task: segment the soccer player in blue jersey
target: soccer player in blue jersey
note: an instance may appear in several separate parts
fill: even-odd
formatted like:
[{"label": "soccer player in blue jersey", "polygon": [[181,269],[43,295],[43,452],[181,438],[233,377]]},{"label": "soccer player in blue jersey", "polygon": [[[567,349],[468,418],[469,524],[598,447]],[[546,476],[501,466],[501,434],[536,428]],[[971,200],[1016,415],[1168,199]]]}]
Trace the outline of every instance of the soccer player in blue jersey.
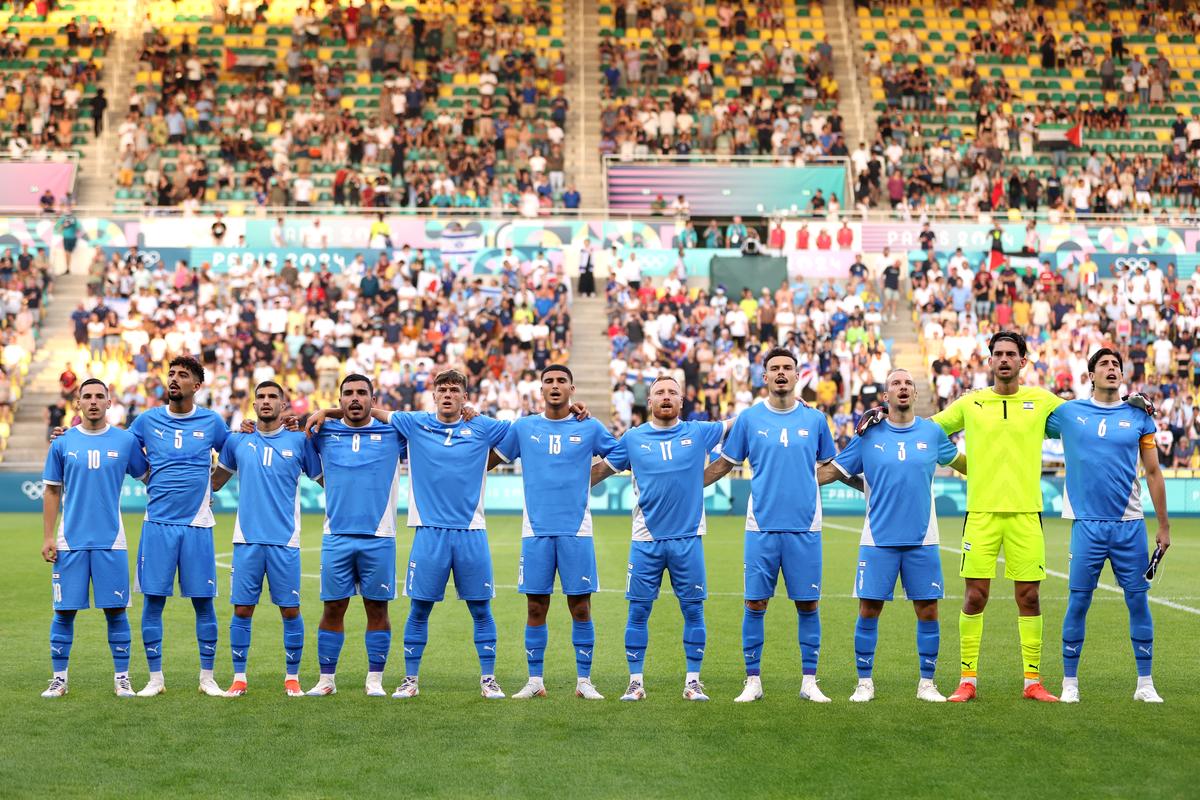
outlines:
[{"label": "soccer player in blue jersey", "polygon": [[1152,681],[1153,627],[1148,598],[1149,583],[1144,574],[1150,559],[1137,470],[1139,452],[1157,519],[1156,544],[1164,553],[1171,543],[1163,477],[1154,440],[1155,427],[1151,418],[1140,408],[1120,400],[1123,364],[1119,353],[1103,347],[1090,357],[1088,367],[1093,389],[1091,400],[1072,400],[1058,407],[1046,421],[1047,435],[1062,438],[1066,463],[1066,483],[1063,500],[1063,517],[1072,521],[1069,563],[1069,599],[1062,630],[1064,674],[1061,702],[1079,703],[1078,665],[1084,640],[1086,615],[1106,559],[1124,593],[1129,615],[1130,637],[1138,675],[1133,700],[1151,703],[1163,703]]},{"label": "soccer player in blue jersey", "polygon": [[570,410],[574,390],[573,375],[565,365],[551,364],[541,372],[541,388],[546,411],[540,415],[523,417],[514,422],[494,453],[505,462],[521,459],[525,507],[522,530],[518,591],[527,595],[527,622],[524,639],[530,678],[525,687],[514,695],[514,700],[547,696],[543,680],[543,655],[548,643],[547,619],[556,570],[572,617],[572,639],[577,669],[576,696],[593,700],[604,699],[591,683],[590,676],[595,637],[590,608],[591,594],[599,588],[591,515],[588,505],[593,456],[606,457],[617,443],[611,433],[596,419],[577,420]]},{"label": "soccer player in blue jersey", "polygon": [[605,460],[592,467],[592,484],[627,469],[632,470],[635,500],[626,588],[629,612],[624,642],[631,680],[621,701],[638,701],[645,698],[644,660],[648,642],[648,621],[665,571],[669,571],[673,589],[683,616],[683,642],[687,668],[683,697],[691,701],[708,701],[700,676],[706,641],[703,601],[708,597],[702,539],[706,526],[703,497],[703,476],[709,452],[719,444],[727,428],[724,422],[681,421],[682,394],[679,383],[671,377],[659,377],[649,389],[650,420],[626,432]]},{"label": "soccer player in blue jersey", "polygon": [[396,563],[395,540],[400,458],[405,453],[405,442],[395,429],[373,418],[374,396],[372,381],[362,374],[349,374],[340,383],[338,419],[321,426],[326,413],[318,412],[312,416],[313,445],[320,457],[327,502],[321,558],[321,598],[325,606],[318,630],[319,681],[307,694],[313,697],[336,694],[336,669],[344,641],[344,617],[352,595],[361,594],[367,621],[365,642],[369,666],[364,690],[370,696],[386,696],[382,680],[391,643],[391,628],[387,604],[396,597]]},{"label": "soccer player in blue jersey", "polygon": [[[392,696],[399,699],[419,695],[418,674],[427,638],[429,616],[435,603],[441,601],[452,573],[459,598],[466,602],[474,623],[474,640],[481,668],[480,691],[486,699],[501,699],[505,697],[494,676],[497,632],[490,605],[494,592],[492,561],[487,539],[483,502],[484,483],[491,450],[502,441],[510,425],[485,417],[463,418],[467,384],[464,374],[450,368],[438,374],[433,383],[436,412],[386,412],[379,408],[371,411],[376,420],[390,420],[389,428],[407,440],[410,469],[409,526],[416,528],[403,593],[411,599],[404,635],[406,676]],[[324,433],[323,419],[337,419],[338,412],[327,410],[315,413],[307,425]]]},{"label": "soccer player in blue jersey", "polygon": [[443,600],[448,579],[452,573],[458,597],[466,602],[474,624],[474,640],[481,669],[480,695],[491,700],[506,697],[494,677],[497,635],[491,604],[494,588],[492,561],[487,537],[483,495],[490,450],[502,442],[510,424],[480,416],[467,421],[462,414],[467,388],[466,376],[450,368],[438,374],[433,383],[436,412],[392,412],[390,422],[409,441],[410,495],[408,525],[415,528],[404,591],[411,601],[404,637],[406,676],[392,697],[411,698],[419,693],[418,674],[427,638],[429,616],[435,603]]},{"label": "soccer player in blue jersey", "polygon": [[850,700],[857,703],[873,700],[875,692],[872,675],[878,632],[878,620],[885,601],[891,601],[897,579],[901,578],[907,598],[912,601],[917,618],[916,635],[919,675],[917,698],[929,702],[946,702],[934,683],[940,641],[937,603],[944,595],[936,509],[933,500],[933,476],[938,465],[949,465],[966,474],[966,460],[937,423],[914,416],[917,389],[909,372],[900,368],[889,373],[885,387],[889,408],[886,420],[852,439],[844,450],[830,463],[821,466],[817,475],[821,484],[861,474],[867,499],[867,510],[860,544],[854,594],[860,599],[854,639],[859,682]]},{"label": "soccer player in blue jersey", "polygon": [[43,476],[43,558],[52,564],[53,619],[51,624],[50,645],[53,676],[42,697],[60,697],[68,693],[68,661],[71,650],[76,612],[89,607],[88,587],[90,582],[96,607],[104,610],[107,622],[108,641],[114,664],[114,689],[117,697],[134,697],[128,674],[132,633],[126,611],[131,596],[126,539],[120,509],[121,490],[125,474],[144,480],[149,466],[136,439],[126,431],[110,427],[105,421],[110,402],[107,386],[97,379],[84,380],[78,391],[78,409],[83,422],[55,439],[48,450]]},{"label": "soccer player in blue jersey", "polygon": [[304,432],[285,430],[283,420],[287,394],[279,384],[269,380],[255,387],[254,406],[257,422],[254,433],[232,433],[222,449],[213,478],[213,491],[219,491],[235,473],[239,476],[239,502],[233,537],[233,563],[231,573],[231,602],[235,608],[230,623],[230,647],[235,677],[225,696],[238,697],[247,692],[246,671],[254,611],[261,595],[264,576],[269,582],[271,600],[281,610],[285,658],[285,691],[288,696],[303,696],[298,675],[304,640],[304,626],[300,611],[301,562],[300,557],[300,476],[305,475],[315,480],[321,480],[321,461]]},{"label": "soccer player in blue jersey", "polygon": [[816,677],[821,636],[818,606],[822,581],[821,504],[816,478],[817,466],[835,457],[836,449],[825,414],[798,401],[794,393],[798,377],[796,356],[785,348],[774,348],[762,358],[769,397],[739,415],[722,449],[722,457],[709,464],[704,475],[704,485],[712,483],[749,458],[752,471],[751,494],[747,511],[744,552],[745,606],[743,621],[743,652],[747,676],[743,690],[735,702],[752,702],[762,697],[760,665],[765,637],[764,616],[782,570],[790,600],[795,602],[798,615],[798,635],[802,666],[801,698],[826,704],[830,700],[818,687]]},{"label": "soccer player in blue jersey", "polygon": [[202,364],[191,356],[178,356],[167,365],[167,405],[151,408],[136,417],[129,430],[143,447],[150,466],[145,519],[139,544],[136,587],[144,596],[141,631],[150,673],[149,683],[137,694],[146,698],[166,691],[162,670],[163,611],[167,597],[172,595],[177,571],[181,595],[191,599],[196,615],[196,632],[200,657],[199,691],[212,697],[225,694],[212,677],[218,635],[214,601],[217,591],[211,496],[212,454],[221,450],[229,433],[221,417],[209,409],[196,406],[194,396],[206,377]]}]

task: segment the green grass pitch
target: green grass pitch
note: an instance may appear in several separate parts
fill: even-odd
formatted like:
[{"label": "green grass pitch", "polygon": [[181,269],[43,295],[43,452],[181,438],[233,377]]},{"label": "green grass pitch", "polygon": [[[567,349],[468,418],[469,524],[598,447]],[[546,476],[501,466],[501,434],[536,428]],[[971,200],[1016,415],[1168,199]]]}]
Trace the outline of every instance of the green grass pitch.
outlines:
[{"label": "green grass pitch", "polygon": [[[1156,602],[1156,683],[1167,703],[1156,708],[1131,701],[1135,678],[1124,605],[1118,593],[1098,591],[1089,617],[1078,707],[1023,702],[1014,605],[1007,580],[994,583],[981,656],[980,699],[967,706],[923,704],[914,698],[917,677],[912,608],[902,600],[888,606],[881,621],[875,702],[859,707],[846,702],[855,684],[852,637],[857,602],[850,598],[860,519],[838,518],[826,521],[820,684],[835,702],[825,707],[800,701],[795,611],[781,594],[767,615],[763,702],[735,706],[743,675],[740,649],[742,520],[713,516],[705,541],[710,589],[705,681],[713,702],[690,704],[680,698],[684,670],[679,609],[669,593],[655,605],[647,664],[647,702],[618,703],[627,675],[622,645],[626,604],[621,594],[629,541],[629,519],[598,516],[596,539],[603,591],[594,598],[597,640],[593,680],[608,700],[591,704],[573,697],[574,669],[565,602],[554,597],[546,662],[548,699],[526,702],[480,699],[469,615],[461,602],[444,602],[433,612],[419,698],[406,702],[365,697],[362,607],[351,605],[336,697],[288,699],[283,695],[281,627],[276,609],[263,606],[256,617],[249,669],[250,694],[237,701],[196,695],[197,658],[190,603],[170,600],[165,625],[166,696],[118,701],[111,693],[111,666],[100,612],[82,612],[77,620],[69,696],[52,702],[38,696],[48,677],[49,567],[39,559],[40,517],[14,514],[0,518],[5,535],[0,696],[0,794],[6,797],[359,797],[406,796],[559,798],[736,797],[1196,797],[1200,710],[1195,681],[1200,625],[1200,522],[1179,519],[1163,575],[1151,591]],[[524,600],[515,592],[520,522],[515,516],[492,516],[490,530],[496,569],[500,683],[510,695],[524,684]],[[304,539],[306,650],[301,673],[305,689],[315,681],[320,518],[308,516]],[[957,611],[962,591],[948,552],[938,686],[948,694],[957,680]],[[1067,591],[1065,579],[1050,576],[1042,589],[1046,621],[1045,676],[1052,692],[1061,686],[1060,632]],[[227,581],[232,517],[220,517],[216,531],[220,570],[218,682],[229,682]],[[401,635],[408,602],[392,604],[393,646],[386,679],[390,691],[403,675]],[[1067,525],[1047,521],[1049,567],[1062,573],[1067,567]],[[140,601],[135,601],[132,676],[138,689],[147,675],[139,644]],[[953,544],[962,521],[944,519],[943,540]],[[405,530],[397,543],[402,565],[411,537]],[[139,521],[126,520],[134,553]]]}]

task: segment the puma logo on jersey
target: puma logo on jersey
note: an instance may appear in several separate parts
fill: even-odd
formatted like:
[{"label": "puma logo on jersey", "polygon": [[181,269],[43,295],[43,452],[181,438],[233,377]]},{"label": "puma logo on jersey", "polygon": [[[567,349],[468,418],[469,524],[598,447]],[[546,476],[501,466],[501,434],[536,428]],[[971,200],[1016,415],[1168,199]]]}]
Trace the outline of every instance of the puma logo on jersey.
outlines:
[{"label": "puma logo on jersey", "polygon": [[885,452],[885,446],[882,444],[875,444],[874,447],[882,452]]},{"label": "puma logo on jersey", "polygon": [[257,450],[257,445],[253,442],[247,442],[248,447],[254,450]]},{"label": "puma logo on jersey", "polygon": [[535,435],[531,434],[530,437],[531,440],[539,444],[540,444],[542,439],[542,435],[540,434]]},{"label": "puma logo on jersey", "polygon": [[647,451],[651,451],[652,449],[650,445],[648,444],[641,444],[640,446],[643,450]]},{"label": "puma logo on jersey", "polygon": [[758,429],[757,434],[764,437],[768,437],[769,436],[768,431],[763,430],[759,430]]},{"label": "puma logo on jersey", "polygon": [[164,431],[160,429],[155,428],[154,431],[157,436],[161,439],[165,438],[164,437]]},{"label": "puma logo on jersey", "polygon": [[333,434],[329,434],[334,442],[340,442],[340,438],[341,438],[340,434],[335,433],[331,433]]},{"label": "puma logo on jersey", "polygon": [[981,402],[977,401],[973,401],[975,405],[979,407],[979,408],[983,408],[983,404]]},{"label": "puma logo on jersey", "polygon": [[1086,422],[1088,418],[1087,417],[1083,417],[1077,416],[1076,418],[1079,423],[1082,424],[1086,424]]},{"label": "puma logo on jersey", "polygon": [[77,459],[78,458],[77,453],[77,451],[67,451],[67,454],[69,457]]}]

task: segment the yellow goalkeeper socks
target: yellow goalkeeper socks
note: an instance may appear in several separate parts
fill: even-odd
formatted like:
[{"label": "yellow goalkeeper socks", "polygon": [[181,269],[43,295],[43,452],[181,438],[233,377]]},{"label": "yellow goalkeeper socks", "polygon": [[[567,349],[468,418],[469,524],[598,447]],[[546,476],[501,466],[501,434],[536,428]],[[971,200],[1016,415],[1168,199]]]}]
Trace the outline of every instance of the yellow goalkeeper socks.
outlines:
[{"label": "yellow goalkeeper socks", "polygon": [[1043,639],[1043,615],[1035,616],[1019,616],[1018,621],[1019,636],[1021,645],[1024,675],[1026,679],[1035,681],[1039,679]]},{"label": "yellow goalkeeper socks", "polygon": [[972,615],[960,611],[959,623],[961,675],[964,680],[969,679],[973,682],[977,675],[979,653],[983,629],[983,613]]}]

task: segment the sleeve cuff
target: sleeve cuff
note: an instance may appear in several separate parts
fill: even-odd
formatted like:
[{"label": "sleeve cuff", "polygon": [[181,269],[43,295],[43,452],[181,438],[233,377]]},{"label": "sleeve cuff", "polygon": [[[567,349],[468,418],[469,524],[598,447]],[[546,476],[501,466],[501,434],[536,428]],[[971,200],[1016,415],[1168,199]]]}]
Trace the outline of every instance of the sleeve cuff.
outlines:
[{"label": "sleeve cuff", "polygon": [[732,457],[726,452],[722,452],[720,455],[721,458],[729,462],[735,466],[739,466],[743,463],[744,459],[736,459]]},{"label": "sleeve cuff", "polygon": [[831,463],[844,477],[849,478],[855,477],[851,473],[846,470],[840,463],[835,460],[833,460],[824,463]]},{"label": "sleeve cuff", "polygon": [[512,463],[512,459],[506,456],[499,448],[493,447],[492,452],[496,454],[506,465]]},{"label": "sleeve cuff", "polygon": [[614,471],[614,473],[619,473],[624,471],[624,469],[616,467],[608,458],[604,458],[603,461],[608,467]]},{"label": "sleeve cuff", "polygon": [[231,467],[227,465],[218,459],[217,464],[218,468],[222,469],[232,474],[236,474],[237,472],[236,468]]},{"label": "sleeve cuff", "polygon": [[43,478],[42,481],[44,485],[59,486],[63,485],[61,480],[54,480]]}]

